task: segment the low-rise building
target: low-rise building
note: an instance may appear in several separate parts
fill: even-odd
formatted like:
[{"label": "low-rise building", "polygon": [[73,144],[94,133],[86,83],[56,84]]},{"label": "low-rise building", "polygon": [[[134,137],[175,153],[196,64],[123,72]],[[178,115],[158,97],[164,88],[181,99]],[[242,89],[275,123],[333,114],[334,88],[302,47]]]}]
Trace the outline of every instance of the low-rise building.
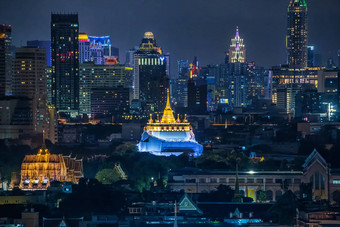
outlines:
[{"label": "low-rise building", "polygon": [[[244,171],[238,171],[238,179],[240,195],[253,198],[254,201],[258,201],[260,191],[265,191],[267,201],[276,201],[283,195],[286,190],[291,190],[297,197],[301,196],[300,187],[300,183],[310,183],[312,187],[312,193],[313,199],[326,199],[332,201],[331,194],[335,191],[340,190],[340,172],[336,169],[331,169],[323,157],[315,150],[308,156],[301,171],[284,171],[280,170],[270,171],[254,171],[250,170]],[[168,178],[168,185],[172,191],[179,191],[183,190],[188,193],[198,193],[209,192],[217,189],[220,184],[228,185],[234,189],[236,181],[236,171],[216,171],[188,168],[180,170],[170,170]]]}]

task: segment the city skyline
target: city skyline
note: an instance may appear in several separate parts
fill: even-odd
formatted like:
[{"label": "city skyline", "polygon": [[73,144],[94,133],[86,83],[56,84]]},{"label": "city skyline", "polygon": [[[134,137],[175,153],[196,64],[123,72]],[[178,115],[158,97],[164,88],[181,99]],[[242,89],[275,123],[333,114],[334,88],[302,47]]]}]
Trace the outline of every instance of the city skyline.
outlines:
[{"label": "city skyline", "polygon": [[[25,45],[27,40],[49,40],[50,36],[49,27],[50,16],[51,12],[70,13],[76,11],[79,15],[80,32],[85,32],[90,35],[111,35],[112,44],[120,48],[120,61],[124,64],[126,51],[139,44],[140,38],[147,31],[152,31],[161,47],[172,55],[171,70],[176,69],[176,60],[183,59],[191,60],[193,56],[198,56],[202,65],[217,63],[222,63],[226,52],[229,46],[229,40],[233,37],[236,26],[240,27],[240,34],[246,39],[247,53],[247,61],[254,61],[258,64],[268,68],[272,66],[286,63],[285,32],[288,0],[269,2],[262,0],[254,1],[244,0],[227,2],[217,1],[214,5],[201,1],[195,1],[194,5],[189,1],[184,3],[147,1],[142,4],[136,1],[122,2],[112,2],[102,1],[94,3],[90,2],[79,5],[78,1],[69,2],[63,1],[57,3],[31,2],[20,2],[19,8],[15,1],[11,1],[0,15],[0,19],[3,23],[12,25],[12,32],[13,44],[17,46]],[[313,0],[307,2],[308,7],[309,41],[308,45],[315,45],[317,53],[321,53],[324,63],[329,56],[336,60],[336,53],[339,47],[338,42],[340,35],[339,26],[336,22],[340,20],[340,2]],[[19,9],[29,6],[32,10],[23,12]],[[94,16],[99,12],[104,16],[99,18]],[[90,14],[86,11],[87,7],[93,9]],[[114,6],[120,10],[114,11]],[[26,23],[21,23],[24,18]],[[141,6],[144,10],[139,10]],[[246,16],[243,12],[247,11]],[[209,9],[206,13],[205,9]]]}]

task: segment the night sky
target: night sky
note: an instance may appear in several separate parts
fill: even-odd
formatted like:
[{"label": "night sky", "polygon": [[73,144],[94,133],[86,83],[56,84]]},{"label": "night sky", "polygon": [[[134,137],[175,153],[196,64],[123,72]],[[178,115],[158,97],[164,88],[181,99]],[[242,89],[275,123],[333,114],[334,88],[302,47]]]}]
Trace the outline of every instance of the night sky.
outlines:
[{"label": "night sky", "polygon": [[[93,35],[111,35],[112,44],[120,48],[120,62],[125,63],[125,51],[139,44],[145,31],[152,31],[158,44],[165,50],[171,52],[172,76],[175,72],[177,59],[187,59],[191,61],[197,55],[201,65],[224,62],[224,53],[230,44],[230,40],[234,35],[236,26],[240,27],[240,35],[244,38],[247,50],[247,61],[253,60],[259,65],[267,67],[274,65],[284,64],[286,59],[285,43],[287,8],[289,0],[118,0],[25,0],[1,0],[0,17],[0,23],[11,24],[13,29],[12,35],[15,46],[25,45],[27,40],[50,40],[50,12],[69,13],[78,11],[80,31]],[[320,53],[324,61],[331,56],[337,63],[336,54],[340,46],[340,0],[307,0],[309,25],[309,44],[316,45],[316,52]]]}]

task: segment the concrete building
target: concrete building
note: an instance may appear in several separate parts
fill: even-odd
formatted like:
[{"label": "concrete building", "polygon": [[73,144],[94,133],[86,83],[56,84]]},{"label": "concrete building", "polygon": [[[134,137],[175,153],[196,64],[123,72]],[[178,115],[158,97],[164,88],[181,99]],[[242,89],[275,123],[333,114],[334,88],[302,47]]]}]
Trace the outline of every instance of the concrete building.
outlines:
[{"label": "concrete building", "polygon": [[80,101],[80,113],[83,114],[91,115],[91,95],[92,89],[102,88],[109,89],[113,89],[119,87],[126,88],[129,90],[132,86],[131,82],[132,74],[132,68],[123,66],[119,64],[115,65],[97,65],[92,62],[88,62],[80,65]]},{"label": "concrete building", "polygon": [[47,100],[46,67],[46,50],[37,48],[29,47],[23,47],[21,48],[16,48],[16,56],[15,60],[13,77],[12,81],[12,94],[15,96],[25,96],[32,100],[32,115],[33,121],[34,131],[41,133],[47,128],[48,115]]},{"label": "concrete building", "polygon": [[[259,191],[264,191],[268,201],[275,201],[288,189],[298,196],[302,196],[300,190],[300,183],[311,183],[312,187],[312,195],[314,200],[325,199],[332,201],[331,194],[335,191],[340,189],[340,175],[338,169],[331,169],[323,157],[315,150],[306,158],[302,171],[282,171],[278,170],[272,171],[254,171],[250,170],[238,172],[238,176],[239,188],[241,195],[250,197],[257,201]],[[210,171],[198,169],[184,169],[182,170],[173,170],[169,172],[168,185],[172,191],[178,191],[183,190],[188,193],[200,193],[213,191],[221,184],[228,185],[233,188],[235,187],[235,181],[236,171]]]}]

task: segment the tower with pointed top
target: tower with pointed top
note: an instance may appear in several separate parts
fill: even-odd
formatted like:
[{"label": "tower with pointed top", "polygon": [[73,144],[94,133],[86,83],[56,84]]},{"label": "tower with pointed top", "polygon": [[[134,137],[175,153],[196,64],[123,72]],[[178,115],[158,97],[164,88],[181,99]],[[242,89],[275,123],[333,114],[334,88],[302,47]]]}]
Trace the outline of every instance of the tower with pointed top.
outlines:
[{"label": "tower with pointed top", "polygon": [[287,55],[287,59],[288,63],[291,68],[307,68],[307,52],[308,54],[307,45],[307,33],[308,29],[307,16],[307,7],[306,0],[291,0],[288,7],[287,24],[287,34],[286,41]]},{"label": "tower with pointed top", "polygon": [[240,37],[239,33],[239,29],[237,26],[236,29],[235,37],[231,39],[231,44],[229,50],[229,63],[233,63],[238,62],[245,63],[246,55],[246,50],[245,46],[243,42],[243,38]]},{"label": "tower with pointed top", "polygon": [[243,107],[247,105],[247,72],[246,55],[246,51],[245,46],[243,40],[240,36],[239,29],[240,28],[236,27],[235,37],[231,39],[231,44],[229,50],[229,63],[227,64],[228,90],[227,96],[228,98],[228,103],[231,108],[239,107]]}]

